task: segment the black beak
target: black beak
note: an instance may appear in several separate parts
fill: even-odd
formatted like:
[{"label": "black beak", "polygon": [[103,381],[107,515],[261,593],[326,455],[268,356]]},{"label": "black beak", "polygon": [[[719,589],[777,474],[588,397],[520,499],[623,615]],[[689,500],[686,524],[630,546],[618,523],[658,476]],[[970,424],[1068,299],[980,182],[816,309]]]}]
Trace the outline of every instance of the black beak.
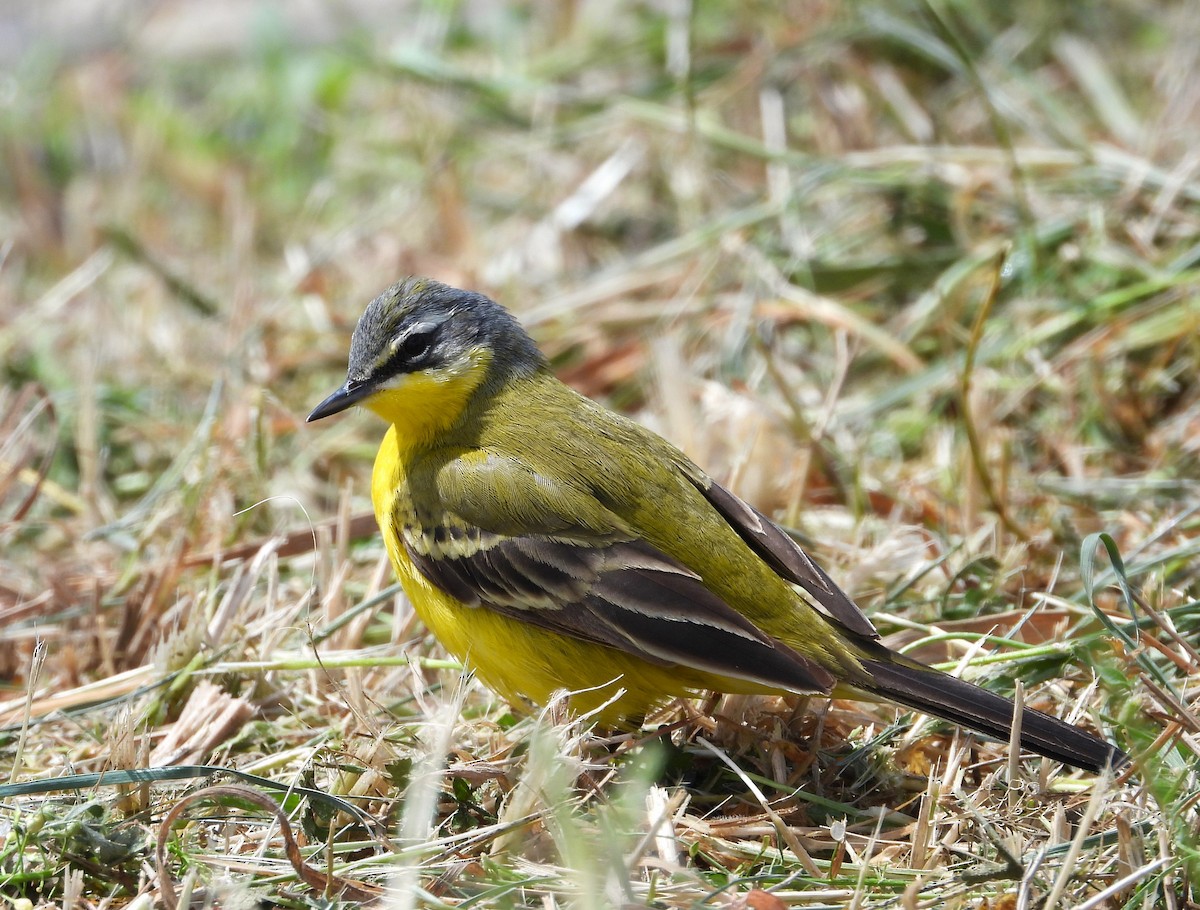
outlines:
[{"label": "black beak", "polygon": [[352,383],[348,380],[346,384],[334,392],[316,406],[308,416],[306,422],[312,422],[341,412],[356,404],[368,396],[372,390],[370,385],[363,383]]}]

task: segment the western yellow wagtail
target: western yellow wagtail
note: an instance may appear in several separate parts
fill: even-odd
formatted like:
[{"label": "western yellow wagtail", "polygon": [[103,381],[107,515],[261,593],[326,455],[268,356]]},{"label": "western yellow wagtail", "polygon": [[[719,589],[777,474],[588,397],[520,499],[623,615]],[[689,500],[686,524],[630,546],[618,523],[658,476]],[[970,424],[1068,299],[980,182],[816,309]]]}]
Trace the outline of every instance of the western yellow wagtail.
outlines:
[{"label": "western yellow wagtail", "polygon": [[[418,615],[449,651],[474,668],[485,683],[511,701],[543,703],[559,688],[573,691],[572,706],[585,711],[604,706],[602,720],[636,715],[671,697],[699,692],[831,694],[887,699],[1004,740],[1010,737],[1015,706],[1007,699],[886,649],[868,618],[779,526],[718,484],[660,436],[582,396],[556,379],[534,342],[508,312],[486,296],[411,277],[394,285],[370,303],[353,333],[346,383],[312,410],[310,422],[362,403],[390,424],[374,464],[372,502],[391,560]],[[1021,718],[1021,746],[1050,758],[1093,771],[1128,760],[1121,750],[1064,721],[1026,707]]]}]

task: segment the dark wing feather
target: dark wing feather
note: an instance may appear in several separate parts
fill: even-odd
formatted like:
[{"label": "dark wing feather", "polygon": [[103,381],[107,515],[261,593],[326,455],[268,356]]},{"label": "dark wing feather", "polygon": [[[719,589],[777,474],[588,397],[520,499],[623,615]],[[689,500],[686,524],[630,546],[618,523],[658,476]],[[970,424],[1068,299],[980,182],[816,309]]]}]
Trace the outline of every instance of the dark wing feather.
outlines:
[{"label": "dark wing feather", "polygon": [[856,633],[872,640],[879,640],[879,634],[863,612],[785,531],[760,512],[705,475],[695,476],[687,471],[688,478],[756,554],[766,562],[782,577],[802,587],[814,600],[818,612]]},{"label": "dark wing feather", "polygon": [[818,664],[768,636],[707,588],[698,575],[643,541],[617,542],[598,547],[550,537],[493,537],[481,540],[477,549],[435,553],[425,537],[404,536],[408,557],[427,579],[468,607],[485,608],[564,635],[615,648],[658,665],[678,665],[800,693],[828,693],[836,679]]}]

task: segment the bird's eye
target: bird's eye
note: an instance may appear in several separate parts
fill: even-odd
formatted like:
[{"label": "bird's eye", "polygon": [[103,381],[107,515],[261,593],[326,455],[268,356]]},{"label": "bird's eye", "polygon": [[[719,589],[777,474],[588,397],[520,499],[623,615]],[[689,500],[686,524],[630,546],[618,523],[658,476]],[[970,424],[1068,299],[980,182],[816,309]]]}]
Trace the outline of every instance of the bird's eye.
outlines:
[{"label": "bird's eye", "polygon": [[414,327],[402,337],[393,342],[393,346],[385,361],[380,364],[375,373],[378,377],[383,378],[422,369],[428,366],[429,356],[436,340],[438,326],[430,324],[423,324]]},{"label": "bird's eye", "polygon": [[403,358],[410,361],[418,359],[423,356],[430,350],[433,340],[433,332],[417,330],[411,333],[400,342],[398,352]]}]

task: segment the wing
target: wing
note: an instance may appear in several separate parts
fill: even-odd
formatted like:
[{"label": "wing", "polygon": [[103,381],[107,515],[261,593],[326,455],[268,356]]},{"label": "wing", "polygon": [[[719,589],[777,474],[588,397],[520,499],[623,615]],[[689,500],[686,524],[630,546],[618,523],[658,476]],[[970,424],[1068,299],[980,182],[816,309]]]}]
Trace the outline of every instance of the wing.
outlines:
[{"label": "wing", "polygon": [[784,578],[800,586],[811,596],[813,605],[821,615],[864,637],[879,640],[879,633],[861,610],[785,531],[760,512],[689,464],[683,464],[680,469],[754,552]]},{"label": "wing", "polygon": [[[678,665],[779,689],[803,693],[828,693],[836,679],[822,666],[766,634],[709,589],[695,572],[631,533],[615,516],[607,524],[594,510],[597,504],[573,499],[581,515],[573,529],[563,509],[540,513],[521,523],[528,528],[554,528],[548,533],[512,534],[512,516],[480,516],[477,496],[464,499],[453,490],[473,468],[461,465],[453,484],[442,483],[441,517],[434,522],[397,522],[400,537],[411,562],[428,580],[469,608],[491,610],[554,632],[614,648],[659,665]],[[490,458],[485,470],[500,473],[499,485],[518,485],[529,497],[500,497],[505,502],[546,503],[560,498],[553,480]],[[485,530],[479,526],[504,527],[509,533]]]}]

